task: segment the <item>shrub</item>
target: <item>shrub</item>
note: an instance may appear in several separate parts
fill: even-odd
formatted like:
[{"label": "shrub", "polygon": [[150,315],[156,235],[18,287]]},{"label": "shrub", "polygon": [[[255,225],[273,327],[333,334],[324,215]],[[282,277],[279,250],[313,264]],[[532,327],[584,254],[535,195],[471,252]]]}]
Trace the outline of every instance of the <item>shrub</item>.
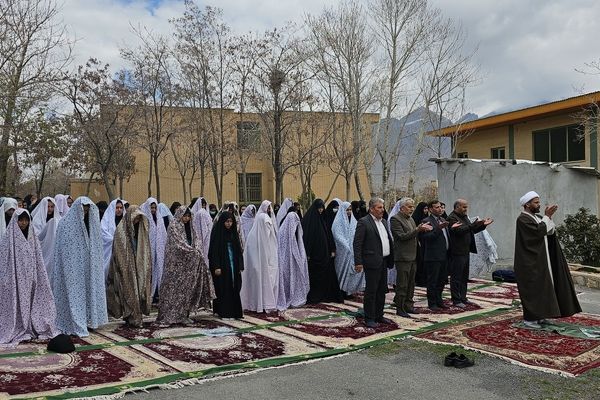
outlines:
[{"label": "shrub", "polygon": [[590,213],[590,210],[582,207],[575,215],[567,215],[562,225],[557,227],[557,233],[567,259],[570,262],[593,266],[600,266],[600,221],[596,215]]}]

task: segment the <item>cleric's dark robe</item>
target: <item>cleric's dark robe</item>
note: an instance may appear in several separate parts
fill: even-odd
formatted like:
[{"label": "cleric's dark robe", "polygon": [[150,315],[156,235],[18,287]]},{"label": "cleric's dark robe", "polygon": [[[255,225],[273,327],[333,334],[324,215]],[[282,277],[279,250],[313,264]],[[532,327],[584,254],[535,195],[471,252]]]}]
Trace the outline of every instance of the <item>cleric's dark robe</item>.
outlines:
[{"label": "cleric's dark robe", "polygon": [[[567,317],[581,311],[567,263],[555,233],[548,235],[548,228],[545,222],[539,222],[524,212],[517,218],[514,263],[514,268],[525,320],[532,321],[548,318]],[[550,262],[550,269],[548,265],[548,258]]]}]

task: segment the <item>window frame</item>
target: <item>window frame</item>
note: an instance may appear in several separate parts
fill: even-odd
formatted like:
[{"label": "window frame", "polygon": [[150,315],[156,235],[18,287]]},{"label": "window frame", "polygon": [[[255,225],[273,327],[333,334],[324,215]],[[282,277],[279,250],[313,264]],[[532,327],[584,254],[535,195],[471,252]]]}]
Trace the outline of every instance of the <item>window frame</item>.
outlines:
[{"label": "window frame", "polygon": [[[537,161],[555,163],[582,162],[586,160],[585,148],[586,142],[585,135],[585,126],[582,124],[567,124],[569,125],[554,126],[542,129],[535,130],[531,132],[532,142],[532,160]],[[554,161],[552,158],[552,147],[553,149],[552,131],[556,132],[558,130],[563,130],[561,137],[564,141],[564,145],[565,161]],[[570,159],[571,149],[571,142],[569,139],[569,134],[574,129],[584,132],[582,139],[577,142],[581,144],[583,152],[583,158],[575,159]],[[545,135],[548,143],[547,156],[547,160],[541,160],[536,158],[536,135]],[[555,144],[555,146],[560,146],[560,144]]]},{"label": "window frame", "polygon": [[[244,175],[238,171],[238,199],[239,203],[249,204],[254,203],[259,203],[263,201],[262,195],[262,191],[263,187],[262,182],[262,172],[246,172],[246,183],[248,191],[248,199],[243,197],[243,182],[242,180]],[[252,179],[256,179],[259,185],[251,185]],[[255,198],[252,194],[256,194]]]},{"label": "window frame", "polygon": [[[491,159],[498,159],[503,160],[501,159],[506,159],[506,146],[498,146],[500,147],[495,147],[490,149],[490,155]],[[495,150],[498,154],[499,151],[502,151],[503,155],[503,157],[494,157],[494,152]]]}]

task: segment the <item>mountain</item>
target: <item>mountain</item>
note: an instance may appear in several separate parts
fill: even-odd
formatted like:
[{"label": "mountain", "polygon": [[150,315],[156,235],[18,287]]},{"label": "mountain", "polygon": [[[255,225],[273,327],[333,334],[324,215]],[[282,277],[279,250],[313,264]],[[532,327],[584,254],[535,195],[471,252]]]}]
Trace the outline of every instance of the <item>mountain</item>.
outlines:
[{"label": "mountain", "polygon": [[[425,132],[454,124],[449,120],[440,116],[422,107],[399,119],[395,118],[390,119],[390,139],[388,143],[396,144],[400,136],[399,156],[391,172],[389,181],[391,186],[401,191],[406,190],[408,181],[410,163],[417,147],[419,135]],[[416,168],[415,192],[417,192],[437,178],[436,164],[427,160],[438,157],[451,157],[451,138],[438,138],[425,135],[423,139],[423,152],[417,157]],[[373,181],[375,189],[380,189],[382,180],[382,167],[380,157],[375,153],[375,160],[372,170]],[[383,132],[387,119],[382,119],[379,124],[373,125],[373,138],[380,143],[380,148],[384,142]],[[477,119],[475,114],[468,114],[462,117]],[[380,134],[377,136],[378,126]]]}]

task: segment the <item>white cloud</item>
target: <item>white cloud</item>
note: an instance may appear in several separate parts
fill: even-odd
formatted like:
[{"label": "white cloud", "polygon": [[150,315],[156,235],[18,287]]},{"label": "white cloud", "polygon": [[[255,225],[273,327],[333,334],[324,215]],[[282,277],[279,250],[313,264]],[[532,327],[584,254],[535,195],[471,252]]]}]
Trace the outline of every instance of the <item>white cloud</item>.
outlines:
[{"label": "white cloud", "polygon": [[[597,90],[600,86],[600,78],[581,75],[575,72],[575,68],[600,57],[600,42],[596,38],[600,28],[600,1],[594,0],[502,0],[431,0],[448,16],[460,21],[467,30],[469,46],[479,46],[476,58],[484,73],[482,82],[470,91],[469,103],[473,111],[481,115],[492,111],[512,109],[577,95],[574,88],[585,84],[587,91]],[[131,33],[130,25],[145,25],[160,33],[170,34],[169,19],[180,15],[184,8],[182,0],[143,1],[139,0],[64,0],[62,16],[70,31],[79,39],[75,49],[77,65],[93,56],[111,64],[115,70],[125,65],[119,55],[119,46],[136,44],[136,37]],[[225,18],[236,32],[261,31],[280,25],[289,20],[301,23],[306,13],[318,13],[324,5],[335,5],[339,0],[222,0],[215,3],[200,1],[200,5],[212,4],[224,9]]]}]

